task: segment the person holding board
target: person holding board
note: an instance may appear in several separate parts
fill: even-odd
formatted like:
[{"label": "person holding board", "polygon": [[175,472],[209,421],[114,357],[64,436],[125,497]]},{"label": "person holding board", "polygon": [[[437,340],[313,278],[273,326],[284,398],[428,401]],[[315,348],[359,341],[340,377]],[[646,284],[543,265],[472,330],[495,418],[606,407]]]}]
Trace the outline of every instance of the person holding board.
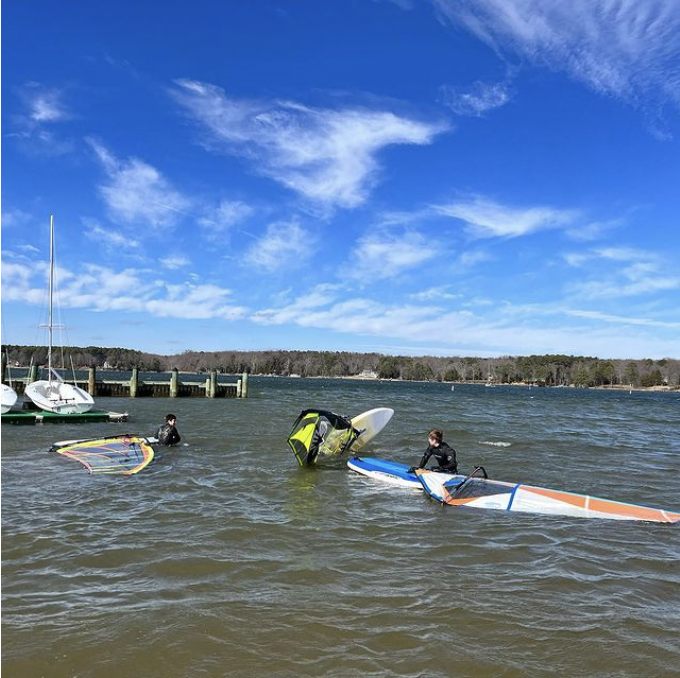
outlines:
[{"label": "person holding board", "polygon": [[443,431],[439,429],[432,429],[428,435],[428,446],[422,458],[418,467],[411,467],[408,472],[414,472],[417,468],[424,469],[431,457],[434,457],[438,465],[431,470],[455,474],[458,472],[456,451],[445,442],[443,440]]}]

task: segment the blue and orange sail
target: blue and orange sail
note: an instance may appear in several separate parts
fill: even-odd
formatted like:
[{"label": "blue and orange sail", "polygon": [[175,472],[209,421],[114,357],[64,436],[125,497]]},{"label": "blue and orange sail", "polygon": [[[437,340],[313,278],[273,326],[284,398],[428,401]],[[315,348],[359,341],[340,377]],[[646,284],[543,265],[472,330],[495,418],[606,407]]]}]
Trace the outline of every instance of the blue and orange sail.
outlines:
[{"label": "blue and orange sail", "polygon": [[147,438],[135,435],[124,435],[114,437],[58,443],[53,446],[52,450],[64,456],[75,460],[82,464],[93,474],[111,474],[134,475],[149,465],[154,457],[154,450]]}]

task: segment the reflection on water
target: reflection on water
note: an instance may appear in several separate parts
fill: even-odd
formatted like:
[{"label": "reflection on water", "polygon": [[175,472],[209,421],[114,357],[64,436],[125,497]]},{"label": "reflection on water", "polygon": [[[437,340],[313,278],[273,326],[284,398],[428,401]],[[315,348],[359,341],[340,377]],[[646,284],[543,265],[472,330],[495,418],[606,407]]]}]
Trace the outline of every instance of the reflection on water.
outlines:
[{"label": "reflection on water", "polygon": [[[427,431],[437,425],[457,451],[463,471],[483,464],[493,477],[671,508],[680,508],[680,397],[676,394],[616,393],[500,387],[496,388],[329,380],[252,379],[250,400],[134,400],[103,399],[99,406],[132,413],[130,423],[17,427],[2,425],[3,614],[2,659],[7,675],[104,678],[126,676],[559,676],[675,676],[680,662],[680,581],[677,526],[581,520],[445,508],[410,490],[388,489],[347,471],[342,459],[324,458],[316,469],[299,468],[285,440],[300,410],[320,406],[351,416],[379,405],[394,408],[394,419],[363,453],[413,464],[421,458]],[[46,452],[55,440],[135,431],[152,435],[169,408],[177,413],[185,447],[163,451],[152,467],[134,478],[89,476],[78,464]]]}]

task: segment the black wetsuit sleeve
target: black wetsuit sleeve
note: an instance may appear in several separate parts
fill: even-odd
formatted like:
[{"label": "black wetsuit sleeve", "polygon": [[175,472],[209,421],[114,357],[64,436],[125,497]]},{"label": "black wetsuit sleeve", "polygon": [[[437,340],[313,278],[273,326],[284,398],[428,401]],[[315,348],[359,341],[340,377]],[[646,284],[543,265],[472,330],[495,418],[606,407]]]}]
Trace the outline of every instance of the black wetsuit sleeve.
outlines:
[{"label": "black wetsuit sleeve", "polygon": [[428,462],[430,458],[437,449],[430,445],[426,450],[419,464],[418,468],[424,468]]}]

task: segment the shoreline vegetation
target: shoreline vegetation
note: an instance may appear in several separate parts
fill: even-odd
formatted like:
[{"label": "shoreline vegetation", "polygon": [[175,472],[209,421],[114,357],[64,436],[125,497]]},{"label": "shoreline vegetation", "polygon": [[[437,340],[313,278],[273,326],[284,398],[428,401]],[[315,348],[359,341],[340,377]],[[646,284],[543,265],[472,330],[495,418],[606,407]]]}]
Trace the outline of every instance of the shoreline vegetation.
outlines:
[{"label": "shoreline vegetation", "polygon": [[[253,376],[322,377],[407,381],[431,381],[455,384],[468,383],[496,386],[503,385],[591,388],[626,390],[680,391],[680,360],[671,358],[654,359],[604,359],[582,356],[553,355],[509,356],[489,358],[474,357],[402,356],[353,352],[269,350],[257,351],[188,351],[173,355],[159,355],[129,349],[97,347],[70,347],[67,355],[58,357],[68,368],[83,369],[94,367],[99,371],[131,371],[134,366],[145,372],[168,372],[174,369],[187,373],[210,373],[237,375],[246,372]],[[31,365],[46,365],[47,349],[41,346],[2,345],[3,375],[6,362],[12,368],[25,368]]]}]

